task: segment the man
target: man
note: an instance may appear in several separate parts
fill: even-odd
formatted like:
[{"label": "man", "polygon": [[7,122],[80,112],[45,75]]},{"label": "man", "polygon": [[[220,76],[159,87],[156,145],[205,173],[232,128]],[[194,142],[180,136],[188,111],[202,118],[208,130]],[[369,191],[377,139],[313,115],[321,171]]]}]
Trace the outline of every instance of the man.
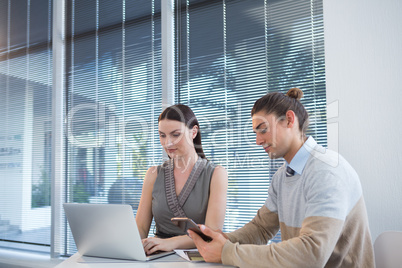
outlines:
[{"label": "man", "polygon": [[[268,193],[268,198],[252,221],[236,231],[226,234],[212,230],[201,224],[200,229],[213,240],[209,243],[204,241],[192,231],[188,231],[206,262],[216,262],[243,267],[374,267],[374,257],[366,210],[358,175],[345,159],[338,154],[319,146],[312,137],[306,137],[305,132],[308,125],[308,113],[299,100],[303,94],[300,89],[292,88],[286,94],[270,93],[257,100],[252,110],[252,122],[257,144],[262,146],[271,159],[283,158],[287,161],[274,175]],[[280,227],[283,242],[267,245],[268,241],[276,234]]]}]

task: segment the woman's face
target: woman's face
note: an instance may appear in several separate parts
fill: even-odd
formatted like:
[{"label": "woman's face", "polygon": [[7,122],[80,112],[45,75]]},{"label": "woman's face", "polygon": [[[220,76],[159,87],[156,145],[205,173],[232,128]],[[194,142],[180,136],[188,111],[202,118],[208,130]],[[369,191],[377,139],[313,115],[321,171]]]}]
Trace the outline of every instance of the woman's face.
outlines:
[{"label": "woman's face", "polygon": [[281,158],[282,157],[286,159],[286,154],[290,151],[292,133],[289,129],[286,118],[280,118],[283,120],[278,119],[274,114],[267,114],[263,111],[256,113],[252,116],[252,120],[253,130],[256,134],[256,144],[261,145],[268,154],[271,159]]},{"label": "woman's face", "polygon": [[189,129],[184,123],[174,120],[164,119],[159,122],[159,132],[160,142],[162,146],[169,156],[171,158],[184,156],[189,154],[194,153],[194,147],[193,140],[197,134],[197,128],[195,125],[193,129]]}]

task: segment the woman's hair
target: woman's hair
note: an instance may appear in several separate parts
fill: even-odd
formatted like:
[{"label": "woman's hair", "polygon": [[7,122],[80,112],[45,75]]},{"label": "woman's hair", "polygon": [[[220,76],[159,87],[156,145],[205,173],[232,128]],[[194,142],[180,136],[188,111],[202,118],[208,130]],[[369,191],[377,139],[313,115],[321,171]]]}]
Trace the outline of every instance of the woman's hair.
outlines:
[{"label": "woman's hair", "polygon": [[181,104],[176,104],[165,109],[160,115],[158,119],[158,123],[159,122],[164,119],[173,120],[178,121],[184,123],[190,130],[197,124],[198,128],[197,134],[193,141],[194,146],[197,153],[201,158],[206,158],[202,147],[201,140],[201,136],[199,123],[196,117],[191,108],[185,105]]},{"label": "woman's hair", "polygon": [[252,116],[257,113],[261,111],[265,112],[267,114],[273,113],[276,117],[280,118],[286,116],[286,112],[290,110],[294,112],[298,119],[299,123],[299,129],[304,136],[309,125],[308,118],[308,114],[302,103],[300,101],[303,95],[303,91],[298,88],[292,88],[285,94],[276,92],[267,94],[256,101],[251,111]]}]

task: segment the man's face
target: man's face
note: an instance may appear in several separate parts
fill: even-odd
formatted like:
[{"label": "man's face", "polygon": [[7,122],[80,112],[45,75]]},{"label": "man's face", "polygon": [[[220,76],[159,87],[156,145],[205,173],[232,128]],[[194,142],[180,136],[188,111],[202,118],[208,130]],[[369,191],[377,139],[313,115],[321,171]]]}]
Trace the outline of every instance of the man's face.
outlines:
[{"label": "man's face", "polygon": [[290,146],[290,134],[286,118],[278,118],[273,114],[267,114],[261,111],[252,115],[252,122],[253,130],[256,134],[256,144],[261,145],[268,154],[271,159],[281,158],[285,156],[289,150]]}]

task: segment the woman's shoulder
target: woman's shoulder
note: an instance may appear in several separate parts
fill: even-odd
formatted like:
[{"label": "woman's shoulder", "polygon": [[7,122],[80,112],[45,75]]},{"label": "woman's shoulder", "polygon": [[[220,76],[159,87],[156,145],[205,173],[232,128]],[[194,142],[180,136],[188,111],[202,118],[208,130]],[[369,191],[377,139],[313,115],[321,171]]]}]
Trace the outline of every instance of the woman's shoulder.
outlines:
[{"label": "woman's shoulder", "polygon": [[159,166],[151,166],[147,171],[145,175],[144,182],[145,183],[153,184],[155,181],[157,177],[159,170]]},{"label": "woman's shoulder", "polygon": [[211,166],[214,170],[214,172],[227,172],[225,167],[221,166],[222,165],[212,164]]},{"label": "woman's shoulder", "polygon": [[169,161],[172,159],[169,159],[160,164],[155,166],[151,166],[148,170],[152,170],[150,171],[158,173],[161,171],[162,168],[162,170],[168,167],[169,163]]},{"label": "woman's shoulder", "polygon": [[208,172],[206,173],[211,173],[211,175],[214,171],[218,166],[219,165],[217,165],[213,162],[204,158],[203,161],[206,161],[204,167],[204,171]]},{"label": "woman's shoulder", "polygon": [[224,170],[227,170],[224,167],[218,164],[217,164],[210,160],[206,159],[205,158],[206,164],[206,168],[216,169],[216,168]]},{"label": "woman's shoulder", "polygon": [[148,168],[147,173],[153,173],[151,174],[156,173],[157,173],[161,166],[160,165],[158,166],[152,166]]},{"label": "woman's shoulder", "polygon": [[218,164],[213,163],[212,161],[208,161],[206,167],[208,173],[210,173],[212,178],[217,177],[227,177],[227,170],[222,166]]}]

